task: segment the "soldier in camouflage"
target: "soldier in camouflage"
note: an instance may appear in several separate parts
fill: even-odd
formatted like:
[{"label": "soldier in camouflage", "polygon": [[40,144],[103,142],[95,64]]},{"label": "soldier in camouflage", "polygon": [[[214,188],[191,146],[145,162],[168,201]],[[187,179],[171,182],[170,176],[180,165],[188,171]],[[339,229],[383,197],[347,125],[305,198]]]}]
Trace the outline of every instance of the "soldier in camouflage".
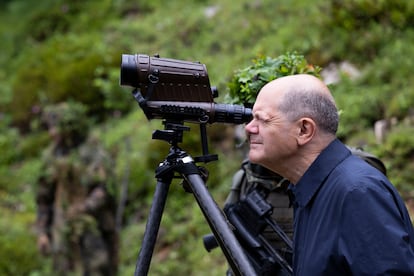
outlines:
[{"label": "soldier in camouflage", "polygon": [[110,157],[94,137],[88,138],[88,126],[85,114],[87,108],[79,103],[70,102],[45,107],[42,120],[47,124],[50,135],[53,140],[50,146],[45,150],[43,158],[44,166],[39,177],[36,196],[38,237],[38,247],[41,253],[45,255],[51,254],[53,259],[53,270],[59,275],[116,275],[118,259],[118,240],[115,224],[115,201],[111,189],[112,179],[111,174],[112,162]]},{"label": "soldier in camouflage", "polygon": [[[290,195],[288,188],[289,184],[288,180],[262,166],[250,162],[247,159],[242,162],[241,168],[234,174],[232,181],[232,186],[225,202],[225,207],[235,204],[248,194],[254,190],[259,190],[264,191],[265,199],[272,207],[272,212],[271,217],[280,227],[283,232],[291,239],[293,238],[293,208],[291,208]],[[269,225],[263,230],[262,234],[273,247],[288,263],[291,263],[292,251],[288,246],[274,231]],[[233,275],[229,271],[227,275]]]}]

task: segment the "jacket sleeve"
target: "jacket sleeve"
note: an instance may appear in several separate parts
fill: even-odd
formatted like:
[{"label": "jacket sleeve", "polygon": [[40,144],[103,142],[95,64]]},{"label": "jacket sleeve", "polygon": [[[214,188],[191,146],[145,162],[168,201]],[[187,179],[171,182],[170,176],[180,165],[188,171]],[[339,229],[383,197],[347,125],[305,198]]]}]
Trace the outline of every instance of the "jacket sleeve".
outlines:
[{"label": "jacket sleeve", "polygon": [[401,198],[391,184],[385,181],[376,181],[365,179],[362,185],[353,189],[345,196],[341,214],[341,218],[342,224],[340,228],[339,251],[353,275],[414,275],[414,230],[407,211]]}]

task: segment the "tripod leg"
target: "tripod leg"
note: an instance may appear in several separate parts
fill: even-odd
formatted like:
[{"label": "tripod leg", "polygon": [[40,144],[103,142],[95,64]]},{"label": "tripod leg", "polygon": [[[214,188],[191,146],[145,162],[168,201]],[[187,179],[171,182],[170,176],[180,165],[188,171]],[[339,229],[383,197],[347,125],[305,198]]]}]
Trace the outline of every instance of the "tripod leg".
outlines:
[{"label": "tripod leg", "polygon": [[243,275],[252,276],[257,274],[243,250],[229,225],[223,213],[214,200],[206,187],[204,182],[199,174],[190,174],[186,176],[187,180],[198,203],[215,236],[233,271],[237,275]]},{"label": "tripod leg", "polygon": [[169,187],[171,183],[172,178],[170,178],[168,183],[158,180],[157,183],[151,208],[149,216],[147,220],[146,228],[144,234],[142,245],[141,249],[139,253],[135,271],[134,276],[146,276],[148,273],[155,244],[161,220],[168,194]]}]

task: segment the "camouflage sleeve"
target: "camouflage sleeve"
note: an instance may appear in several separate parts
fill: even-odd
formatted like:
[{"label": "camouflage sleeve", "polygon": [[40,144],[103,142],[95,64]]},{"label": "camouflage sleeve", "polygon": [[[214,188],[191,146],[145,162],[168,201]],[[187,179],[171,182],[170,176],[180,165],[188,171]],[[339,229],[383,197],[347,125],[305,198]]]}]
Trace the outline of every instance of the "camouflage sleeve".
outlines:
[{"label": "camouflage sleeve", "polygon": [[106,205],[107,198],[108,196],[106,190],[103,186],[96,186],[96,187],[92,189],[88,196],[85,200],[85,208],[86,212],[90,213],[94,213],[98,211],[104,206]]},{"label": "camouflage sleeve", "polygon": [[101,185],[95,187],[89,194],[84,204],[85,212],[90,214],[96,218],[98,223],[99,229],[104,232],[108,233],[116,230],[115,221],[115,215],[116,209],[115,202],[111,194],[107,192],[106,187]]},{"label": "camouflage sleeve", "polygon": [[39,234],[49,234],[49,229],[52,223],[54,198],[55,186],[53,182],[49,182],[45,176],[41,176],[38,180],[38,185],[36,193],[36,197],[37,213],[36,224]]},{"label": "camouflage sleeve", "polygon": [[232,180],[232,184],[230,192],[227,197],[225,201],[224,206],[235,203],[235,202],[239,201],[241,192],[242,186],[245,181],[245,172],[243,169],[239,169],[233,176]]}]

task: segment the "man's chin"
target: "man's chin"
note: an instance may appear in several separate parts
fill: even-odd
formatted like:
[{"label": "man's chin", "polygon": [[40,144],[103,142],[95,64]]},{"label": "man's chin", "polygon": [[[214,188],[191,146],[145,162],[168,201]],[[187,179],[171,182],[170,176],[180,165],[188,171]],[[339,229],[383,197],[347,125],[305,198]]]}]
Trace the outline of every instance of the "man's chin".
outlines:
[{"label": "man's chin", "polygon": [[257,152],[254,152],[251,150],[250,149],[248,157],[250,162],[257,164],[259,164],[260,160],[259,155],[258,156]]}]

